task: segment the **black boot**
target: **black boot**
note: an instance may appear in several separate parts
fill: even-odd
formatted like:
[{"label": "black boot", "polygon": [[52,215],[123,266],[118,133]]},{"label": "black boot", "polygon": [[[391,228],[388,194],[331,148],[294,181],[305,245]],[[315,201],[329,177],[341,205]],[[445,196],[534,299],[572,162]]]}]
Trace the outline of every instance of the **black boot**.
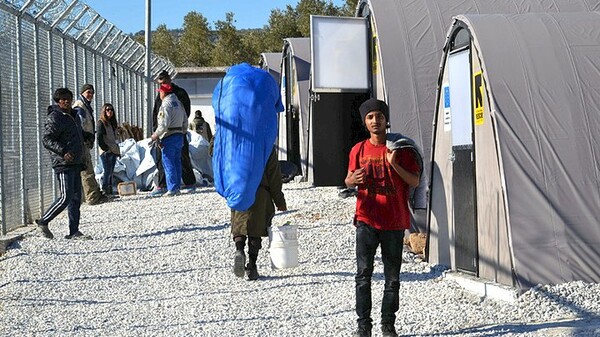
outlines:
[{"label": "black boot", "polygon": [[249,262],[245,269],[247,280],[256,280],[259,278],[259,274],[257,270],[257,264],[256,264],[259,252],[261,248],[262,238],[260,237],[248,237],[248,248]]},{"label": "black boot", "polygon": [[234,262],[233,271],[236,277],[240,277],[244,276],[246,260],[246,256],[244,252],[245,242],[246,236],[235,236],[234,239],[236,247],[236,250],[234,254]]},{"label": "black boot", "polygon": [[258,274],[256,263],[249,262],[245,269],[246,276],[248,280],[257,280],[259,277],[259,272]]}]

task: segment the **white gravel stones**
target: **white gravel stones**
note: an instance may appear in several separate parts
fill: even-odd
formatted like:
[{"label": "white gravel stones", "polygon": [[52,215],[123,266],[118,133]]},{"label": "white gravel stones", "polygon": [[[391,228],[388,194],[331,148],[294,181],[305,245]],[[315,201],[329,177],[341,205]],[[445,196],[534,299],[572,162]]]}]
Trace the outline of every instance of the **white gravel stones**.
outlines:
[{"label": "white gravel stones", "polygon": [[[317,188],[298,182],[283,185],[289,211],[276,215],[275,224],[290,222],[299,226],[299,267],[290,269],[271,270],[268,252],[268,240],[264,239],[258,265],[261,278],[253,282],[234,277],[232,267],[234,246],[229,236],[229,211],[223,199],[210,188],[199,189],[196,193],[168,198],[149,198],[140,194],[107,204],[82,207],[81,231],[94,237],[92,241],[74,241],[62,239],[67,231],[66,213],[49,225],[57,239],[43,239],[34,232],[9,250],[0,260],[0,335],[65,336],[350,336],[355,327],[354,298],[354,229],[351,224],[355,198],[339,199],[337,188]],[[600,285],[576,282],[555,286],[539,286],[525,293],[513,304],[481,298],[459,287],[455,282],[443,278],[444,267],[430,265],[405,252],[401,278],[401,305],[396,326],[402,336],[600,336]],[[383,279],[381,261],[377,257],[373,288],[375,335],[379,333],[379,318]]]}]

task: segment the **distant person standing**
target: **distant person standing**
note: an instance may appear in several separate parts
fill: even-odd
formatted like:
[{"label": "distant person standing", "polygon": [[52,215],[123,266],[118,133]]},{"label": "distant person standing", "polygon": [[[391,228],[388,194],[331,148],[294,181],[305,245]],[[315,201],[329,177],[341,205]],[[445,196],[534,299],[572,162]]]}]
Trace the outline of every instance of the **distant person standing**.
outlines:
[{"label": "distant person standing", "polygon": [[395,314],[399,308],[399,287],[404,233],[410,226],[410,213],[408,207],[409,188],[419,185],[420,167],[412,151],[403,149],[391,150],[386,147],[386,127],[389,120],[389,109],[385,102],[372,98],[364,102],[359,109],[363,122],[370,134],[370,138],[358,143],[351,149],[347,176],[345,182],[348,188],[358,187],[355,217],[356,235],[356,249],[357,271],[355,279],[356,287],[356,308],[358,328],[354,336],[371,336],[372,325],[371,312],[372,307],[371,284],[376,250],[380,245],[385,279],[384,291],[381,307],[381,327],[383,336],[398,336],[395,329]]},{"label": "distant person standing", "polygon": [[81,87],[79,98],[73,104],[73,108],[80,119],[83,131],[84,142],[83,161],[85,165],[85,170],[81,172],[81,176],[85,200],[90,205],[96,205],[108,201],[108,198],[102,194],[95,178],[94,165],[91,155],[91,151],[94,147],[95,135],[95,127],[94,112],[91,103],[95,93],[94,87],[90,84],[85,84]]},{"label": "distant person standing", "polygon": [[120,149],[117,140],[116,132],[118,124],[117,122],[113,105],[109,103],[105,103],[102,108],[101,114],[97,124],[97,140],[100,151],[100,158],[103,166],[102,185],[102,192],[109,198],[113,196],[113,175],[114,169],[117,159],[120,155]]},{"label": "distant person standing", "polygon": [[212,141],[213,135],[210,125],[206,122],[202,115],[202,114],[201,110],[196,110],[195,112],[195,116],[193,120],[194,126],[194,131],[202,136],[206,141],[210,143]]},{"label": "distant person standing", "polygon": [[[181,167],[182,171],[180,174],[184,182],[183,192],[191,192],[195,190],[196,180],[190,158],[189,153],[189,142],[187,139],[187,127],[183,131],[184,136],[183,145],[181,152]],[[168,72],[163,70],[158,76],[157,81],[160,85],[167,84],[172,88],[172,92],[177,98],[183,107],[186,117],[189,118],[191,110],[191,104],[189,96],[185,90],[172,82],[171,77]],[[166,191],[167,182],[166,181],[165,170],[162,162],[161,147],[156,147],[156,161],[158,182],[155,190],[149,195],[154,196],[163,195]],[[158,115],[162,101],[160,94],[155,99],[153,111],[153,124],[155,131],[158,125],[157,123]]]},{"label": "distant person standing", "polygon": [[56,104],[48,107],[48,114],[44,129],[42,142],[45,148],[49,151],[53,167],[58,183],[60,194],[43,214],[41,218],[35,220],[43,236],[49,239],[54,237],[48,226],[50,222],[66,208],[68,208],[69,234],[64,237],[68,239],[80,239],[89,238],[79,231],[81,197],[81,181],[80,172],[85,168],[83,160],[84,142],[80,121],[72,108],[73,94],[68,88],[58,88],[53,95],[53,100]]},{"label": "distant person standing", "polygon": [[157,128],[150,138],[154,141],[160,140],[160,145],[156,148],[162,148],[161,155],[162,163],[166,177],[167,191],[163,196],[174,196],[180,193],[182,171],[181,164],[182,150],[185,136],[188,126],[188,120],[186,116],[185,111],[181,103],[173,92],[173,87],[169,84],[161,84],[158,90],[162,102],[157,115]]}]

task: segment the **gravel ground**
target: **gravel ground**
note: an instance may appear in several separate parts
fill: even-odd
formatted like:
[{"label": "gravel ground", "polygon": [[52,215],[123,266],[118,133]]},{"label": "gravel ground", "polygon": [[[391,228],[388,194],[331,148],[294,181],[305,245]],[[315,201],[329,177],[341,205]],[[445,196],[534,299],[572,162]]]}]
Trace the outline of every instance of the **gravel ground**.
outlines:
[{"label": "gravel ground", "polygon": [[[234,277],[232,270],[234,246],[229,237],[228,210],[223,199],[210,188],[199,189],[196,193],[167,198],[149,198],[144,193],[96,206],[82,205],[81,231],[92,236],[94,240],[72,241],[61,238],[67,233],[66,213],[51,223],[50,228],[57,238],[48,241],[34,232],[12,246],[0,260],[0,336],[18,335],[37,336],[350,336],[355,328],[354,297],[354,230],[351,224],[355,198],[339,199],[337,188],[317,188],[301,183],[284,184],[289,211],[276,215],[275,224],[290,222],[299,226],[299,267],[280,270],[272,270],[267,248],[269,239],[264,238],[258,267],[262,277],[256,282]],[[600,336],[600,285],[576,282],[555,286],[539,286],[523,294],[513,303],[482,298],[462,288],[454,281],[444,277],[445,268],[420,261],[417,256],[405,252],[401,276],[401,306],[396,324],[399,334],[405,336]],[[377,259],[373,285],[375,336],[379,335],[378,321],[383,283],[381,260]]]}]

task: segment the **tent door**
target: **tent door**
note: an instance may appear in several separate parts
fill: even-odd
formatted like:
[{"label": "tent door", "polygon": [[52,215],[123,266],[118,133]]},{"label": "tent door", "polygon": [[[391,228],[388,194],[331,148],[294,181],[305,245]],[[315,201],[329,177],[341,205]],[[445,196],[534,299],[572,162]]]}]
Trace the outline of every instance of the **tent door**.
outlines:
[{"label": "tent door", "polygon": [[477,254],[478,243],[477,238],[477,229],[475,213],[475,194],[474,149],[472,133],[473,127],[472,122],[470,49],[463,49],[449,55],[449,74],[452,144],[451,160],[453,161],[453,215],[455,234],[455,262],[457,270],[477,275],[478,271]]},{"label": "tent door", "polygon": [[300,102],[294,102],[295,97],[293,97],[295,83],[295,77],[292,73],[293,62],[292,57],[289,53],[286,53],[283,60],[284,64],[285,88],[285,100],[286,104],[285,109],[285,117],[287,148],[287,160],[295,164],[298,169],[302,171],[300,148],[300,112],[298,109]]},{"label": "tent door", "polygon": [[347,173],[350,149],[357,143],[369,137],[362,122],[358,108],[369,96],[362,93],[321,93],[318,100],[312,101],[311,125],[312,131],[311,135],[313,144],[312,155],[313,185],[318,186],[345,186],[344,180]]}]

